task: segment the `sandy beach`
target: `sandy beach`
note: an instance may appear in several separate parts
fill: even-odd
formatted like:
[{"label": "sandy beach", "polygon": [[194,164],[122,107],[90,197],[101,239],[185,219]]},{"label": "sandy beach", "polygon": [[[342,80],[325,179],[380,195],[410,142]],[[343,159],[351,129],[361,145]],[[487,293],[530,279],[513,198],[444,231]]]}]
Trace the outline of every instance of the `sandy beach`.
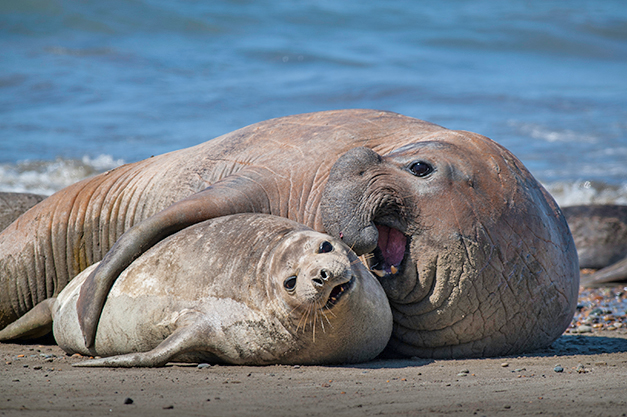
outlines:
[{"label": "sandy beach", "polygon": [[[350,235],[377,232],[377,243],[387,241],[379,268],[416,268],[413,291],[404,293],[403,303],[421,301],[408,322],[424,323],[421,313],[431,305],[450,308],[429,312],[434,326],[453,336],[471,328],[488,336],[493,324],[520,340],[559,321],[554,300],[572,300],[576,290],[551,286],[553,269],[570,268],[559,279],[576,275],[565,224],[528,173],[554,198],[559,207],[627,205],[626,3],[621,1],[476,1],[472,2],[356,1],[94,1],[20,0],[0,2],[0,46],[3,51],[0,80],[0,231],[37,200],[67,189],[42,205],[42,213],[20,219],[22,226],[0,239],[0,299],[20,314],[60,290],[77,271],[103,257],[123,232],[173,203],[211,186],[220,196],[192,209],[168,211],[181,227],[215,208],[216,215],[243,210],[278,214],[356,242]],[[384,359],[344,366],[238,366],[170,363],[160,368],[74,368],[88,357],[66,354],[51,337],[22,343],[0,343],[0,416],[176,416],[543,416],[585,417],[627,416],[627,339],[625,275],[621,284],[581,291],[574,319],[562,336],[546,349],[509,356],[465,360]],[[598,269],[619,260],[600,248],[627,234],[606,217],[577,211],[584,246],[593,250],[594,265],[578,265]],[[326,192],[333,166],[346,151],[368,145],[381,157],[342,159],[335,193]],[[354,118],[330,122],[310,114],[299,120],[276,118],[359,108]],[[368,109],[397,113],[389,120],[420,119],[396,130],[386,127],[382,114],[367,118]],[[137,233],[169,234],[179,227],[146,222]],[[471,277],[494,272],[500,281],[489,288]],[[491,303],[493,312],[468,315],[480,299]],[[359,174],[361,165],[374,167],[372,181]],[[495,150],[480,145],[480,135],[498,143]],[[32,193],[8,199],[3,210],[2,193]],[[107,179],[99,186],[86,180],[98,174]],[[72,197],[66,187],[83,187],[83,192]],[[127,237],[144,250],[145,244],[128,233]],[[381,186],[384,196],[365,191]],[[134,172],[132,164],[154,168]],[[508,191],[515,183],[527,192]],[[408,286],[400,282],[389,296]],[[321,208],[332,207],[333,221]],[[456,304],[446,298],[455,290]]]},{"label": "sandy beach", "polygon": [[433,360],[414,358],[402,360],[377,360],[362,364],[346,366],[266,366],[262,367],[174,364],[155,369],[128,369],[76,368],[71,365],[86,358],[67,355],[50,340],[29,344],[0,344],[0,415],[40,416],[102,416],[106,415],[169,416],[308,416],[325,415],[346,416],[373,415],[484,416],[507,415],[592,416],[626,416],[626,314],[608,314],[607,306],[625,298],[625,286],[612,289],[582,290],[578,312],[571,328],[549,348],[523,355],[487,359]]}]

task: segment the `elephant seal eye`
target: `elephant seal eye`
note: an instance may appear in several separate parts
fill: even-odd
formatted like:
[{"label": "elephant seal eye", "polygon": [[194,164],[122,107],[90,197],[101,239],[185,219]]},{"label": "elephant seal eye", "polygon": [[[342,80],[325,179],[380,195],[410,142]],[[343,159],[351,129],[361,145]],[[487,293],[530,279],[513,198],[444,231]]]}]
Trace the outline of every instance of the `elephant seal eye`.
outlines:
[{"label": "elephant seal eye", "polygon": [[333,249],[333,247],[331,243],[327,241],[325,241],[321,243],[318,250],[318,253],[328,253],[332,251]]},{"label": "elephant seal eye", "polygon": [[297,276],[295,275],[288,277],[284,282],[283,284],[285,289],[289,291],[293,291],[296,286],[297,280]]},{"label": "elephant seal eye", "polygon": [[412,173],[414,175],[418,177],[424,177],[428,175],[434,171],[433,167],[429,164],[425,162],[421,161],[417,161],[412,163],[409,167],[409,169]]}]

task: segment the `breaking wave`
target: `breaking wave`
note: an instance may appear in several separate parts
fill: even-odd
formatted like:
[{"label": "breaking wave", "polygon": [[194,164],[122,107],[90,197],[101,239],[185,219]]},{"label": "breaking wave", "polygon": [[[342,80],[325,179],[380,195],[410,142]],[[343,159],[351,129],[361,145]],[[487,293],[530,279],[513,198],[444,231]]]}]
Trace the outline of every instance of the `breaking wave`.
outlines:
[{"label": "breaking wave", "polygon": [[0,164],[0,191],[11,192],[26,192],[44,195],[50,195],[63,188],[81,180],[120,166],[125,162],[121,159],[115,159],[109,155],[101,155],[95,158],[84,156],[81,160],[57,158],[53,160],[26,160],[15,163],[8,163]]},{"label": "breaking wave", "polygon": [[576,181],[574,182],[559,182],[548,184],[543,184],[545,188],[549,191],[560,206],[586,205],[595,204],[620,204],[625,205],[627,201],[627,192],[626,183],[618,186],[600,182],[590,181]]}]

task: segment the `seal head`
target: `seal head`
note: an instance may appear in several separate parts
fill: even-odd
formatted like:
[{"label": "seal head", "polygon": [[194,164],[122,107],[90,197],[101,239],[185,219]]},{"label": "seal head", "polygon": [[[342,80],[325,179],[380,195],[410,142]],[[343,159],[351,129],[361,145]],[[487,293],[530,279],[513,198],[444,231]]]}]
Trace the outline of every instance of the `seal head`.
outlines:
[{"label": "seal head", "polygon": [[385,347],[392,331],[392,316],[385,294],[377,281],[353,252],[338,239],[312,231],[298,231],[287,236],[272,252],[268,275],[274,284],[269,286],[269,299],[282,305],[276,308],[284,312],[286,327],[302,341],[299,354],[303,363],[309,362],[309,358],[324,358],[328,362],[361,362],[374,357]]},{"label": "seal head", "polygon": [[371,253],[371,266],[388,295],[395,320],[389,351],[397,354],[442,358],[504,355],[546,346],[561,335],[570,322],[576,307],[578,287],[578,265],[573,240],[560,210],[552,198],[512,154],[488,138],[468,132],[442,131],[383,155],[366,148],[356,148],[341,156],[331,171],[321,205],[324,227],[331,235],[340,237],[359,253]]}]

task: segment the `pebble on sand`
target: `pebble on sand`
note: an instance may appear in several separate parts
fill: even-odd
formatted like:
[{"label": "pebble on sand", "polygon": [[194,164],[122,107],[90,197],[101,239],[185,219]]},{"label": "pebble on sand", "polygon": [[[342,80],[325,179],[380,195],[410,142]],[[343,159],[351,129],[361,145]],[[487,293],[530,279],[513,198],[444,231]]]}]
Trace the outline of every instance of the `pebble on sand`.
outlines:
[{"label": "pebble on sand", "polygon": [[579,292],[577,309],[571,324],[566,333],[573,333],[577,334],[604,331],[612,331],[626,326],[627,290],[625,284],[614,287],[586,288],[581,287]]}]

